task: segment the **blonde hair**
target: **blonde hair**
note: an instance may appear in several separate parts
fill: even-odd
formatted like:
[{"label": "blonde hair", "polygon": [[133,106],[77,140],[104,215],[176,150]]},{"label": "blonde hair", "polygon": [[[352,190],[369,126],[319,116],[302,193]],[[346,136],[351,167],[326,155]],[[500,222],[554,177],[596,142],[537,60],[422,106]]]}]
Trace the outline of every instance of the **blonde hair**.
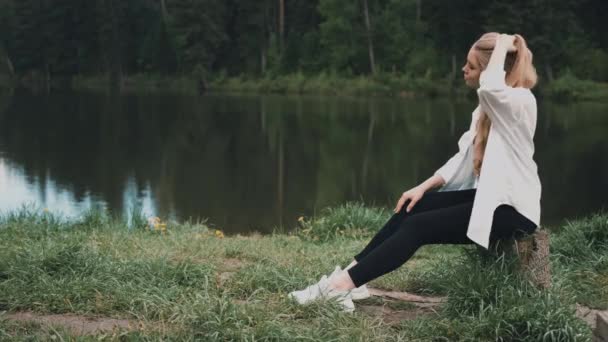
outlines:
[{"label": "blonde hair", "polygon": [[[515,39],[514,43],[516,51],[507,53],[504,66],[506,74],[506,85],[513,87],[521,87],[531,89],[537,84],[537,74],[532,62],[532,53],[527,46],[525,39],[520,34],[515,34]],[[474,144],[474,171],[476,175],[480,175],[481,167],[490,130],[491,124],[490,118],[483,112],[481,112],[477,124],[477,133]],[[495,32],[489,32],[481,36],[473,45],[474,55],[478,65],[481,70],[485,70],[489,61],[499,34]]]}]

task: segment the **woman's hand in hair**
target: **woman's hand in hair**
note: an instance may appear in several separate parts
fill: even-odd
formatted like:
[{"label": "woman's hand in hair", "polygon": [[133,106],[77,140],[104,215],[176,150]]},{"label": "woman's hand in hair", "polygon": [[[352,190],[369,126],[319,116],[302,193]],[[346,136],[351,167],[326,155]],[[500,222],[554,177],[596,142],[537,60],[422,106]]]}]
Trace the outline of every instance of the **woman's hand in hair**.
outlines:
[{"label": "woman's hand in hair", "polygon": [[403,193],[401,197],[398,201],[394,211],[396,213],[400,212],[403,206],[407,200],[411,200],[406,209],[408,213],[414,206],[423,196],[425,192],[424,188],[420,186],[417,186]]},{"label": "woman's hand in hair", "polygon": [[513,52],[517,51],[515,44],[516,37],[513,35],[505,34],[501,34],[497,37],[497,41],[496,44],[503,44],[501,45],[507,48],[507,52]]}]

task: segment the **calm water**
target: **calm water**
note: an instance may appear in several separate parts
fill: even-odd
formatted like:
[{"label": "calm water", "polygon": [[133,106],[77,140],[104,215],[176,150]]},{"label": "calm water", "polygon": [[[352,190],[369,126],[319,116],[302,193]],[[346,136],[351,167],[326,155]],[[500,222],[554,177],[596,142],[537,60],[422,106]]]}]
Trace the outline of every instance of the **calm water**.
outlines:
[{"label": "calm water", "polygon": [[[72,217],[91,207],[104,207],[118,214],[128,212],[135,206],[141,207],[146,214],[175,219],[206,218],[215,226],[228,232],[260,231],[267,232],[278,226],[289,229],[295,226],[297,218],[349,200],[392,207],[399,194],[427,178],[457,151],[457,140],[468,126],[475,102],[451,102],[447,100],[360,99],[354,98],[218,95],[201,97],[167,94],[113,96],[99,93],[72,93],[40,95],[20,92],[0,97],[0,211],[14,210],[26,203]],[[596,211],[608,205],[608,104],[554,104],[540,101],[535,156],[543,186],[541,223],[551,225]]]}]

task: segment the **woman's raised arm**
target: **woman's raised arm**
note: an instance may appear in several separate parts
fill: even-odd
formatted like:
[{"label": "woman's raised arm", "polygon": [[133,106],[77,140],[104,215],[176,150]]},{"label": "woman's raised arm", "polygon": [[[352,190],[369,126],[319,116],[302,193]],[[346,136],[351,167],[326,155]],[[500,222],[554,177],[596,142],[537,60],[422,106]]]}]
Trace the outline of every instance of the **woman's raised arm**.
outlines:
[{"label": "woman's raised arm", "polygon": [[511,35],[502,34],[499,35],[487,66],[485,70],[481,72],[479,80],[480,85],[477,91],[481,109],[488,115],[493,124],[507,128],[520,119],[517,115],[520,111],[514,110],[513,103],[515,94],[512,87],[509,87],[506,83],[504,65],[507,52],[516,51],[513,44],[515,37]]}]

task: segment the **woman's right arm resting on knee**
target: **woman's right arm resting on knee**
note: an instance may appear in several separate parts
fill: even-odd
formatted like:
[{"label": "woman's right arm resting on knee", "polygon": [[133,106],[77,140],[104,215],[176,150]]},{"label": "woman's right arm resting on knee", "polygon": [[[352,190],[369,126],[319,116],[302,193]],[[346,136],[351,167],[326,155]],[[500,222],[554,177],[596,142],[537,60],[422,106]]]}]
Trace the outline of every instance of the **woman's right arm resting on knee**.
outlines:
[{"label": "woman's right arm resting on knee", "polygon": [[434,175],[430,177],[424,182],[419,185],[421,187],[426,191],[442,186],[446,183],[445,179],[440,175],[438,174],[434,174]]},{"label": "woman's right arm resting on knee", "polygon": [[435,174],[422,183],[411,189],[403,193],[396,206],[394,210],[395,214],[399,212],[407,200],[411,200],[406,209],[407,213],[413,208],[417,201],[421,199],[425,192],[431,189],[441,186],[445,184],[445,180],[440,174]]},{"label": "woman's right arm resting on knee", "polygon": [[462,134],[458,142],[458,152],[454,155],[429,178],[425,181],[417,186],[403,193],[394,210],[395,214],[399,212],[407,200],[411,200],[406,209],[407,213],[412,209],[418,200],[423,196],[425,192],[431,189],[445,185],[448,180],[452,178],[463,161],[468,147],[470,145],[471,139],[474,133],[473,121],[468,131]]}]

